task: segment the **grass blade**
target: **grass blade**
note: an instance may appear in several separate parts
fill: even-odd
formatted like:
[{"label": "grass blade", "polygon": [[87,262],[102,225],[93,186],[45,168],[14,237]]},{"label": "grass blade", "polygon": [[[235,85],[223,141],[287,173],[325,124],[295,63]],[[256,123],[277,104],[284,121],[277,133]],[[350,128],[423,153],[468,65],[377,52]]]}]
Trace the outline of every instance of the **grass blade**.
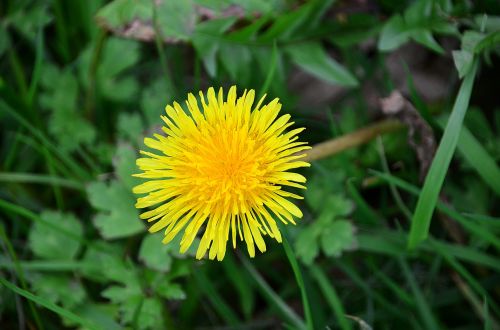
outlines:
[{"label": "grass blade", "polygon": [[314,329],[313,319],[305,286],[304,281],[301,270],[296,257],[287,239],[284,234],[283,239],[283,244],[285,252],[293,270],[297,283],[300,289],[302,300],[304,312],[306,319],[307,329]]},{"label": "grass blade", "polygon": [[26,173],[0,172],[0,182],[9,182],[28,183],[47,184],[59,186],[83,191],[84,189],[83,185],[79,182],[74,180],[64,178],[48,175]]},{"label": "grass blade", "polygon": [[[468,219],[464,216],[455,210],[443,203],[437,202],[437,208],[443,213],[459,222],[463,227],[467,229],[470,233],[474,234],[479,238],[493,245],[500,251],[500,238],[496,235],[487,229],[480,225]],[[415,195],[419,195],[420,191],[417,187],[410,184],[400,179],[389,174],[383,173],[376,171],[370,171],[382,179],[383,179],[406,191],[411,193]]]},{"label": "grass blade", "polygon": [[51,150],[54,154],[58,156],[60,160],[64,162],[66,166],[72,170],[76,174],[81,178],[85,179],[90,178],[90,174],[77,163],[71,156],[66,153],[62,151],[49,140],[42,131],[33,126],[29,121],[24,118],[14,110],[6,103],[2,100],[0,100],[0,109],[4,112],[8,114],[16,120],[20,125],[25,127],[32,135],[38,138],[47,149]]},{"label": "grass blade", "polygon": [[276,42],[274,42],[272,51],[272,55],[270,63],[270,67],[269,70],[258,97],[257,100],[259,100],[267,93],[273,78],[276,69],[278,58],[278,51],[277,47]]},{"label": "grass blade", "polygon": [[492,158],[481,144],[465,126],[463,128],[459,138],[458,150],[469,163],[477,172],[484,182],[486,184],[500,197],[500,170],[495,160]]},{"label": "grass blade", "polygon": [[[24,270],[21,265],[18,258],[17,254],[10,240],[5,231],[3,224],[0,224],[0,238],[4,243],[5,252],[6,256],[10,256],[13,264],[12,272],[17,276],[24,290],[28,289],[26,280],[24,274]],[[32,301],[29,300],[28,303],[36,325],[39,329],[43,330],[44,328],[37,310]],[[16,301],[16,307],[22,309],[21,304],[17,305],[18,301]],[[22,322],[19,319],[20,327]]]},{"label": "grass blade", "polygon": [[420,289],[409,267],[404,259],[400,258],[400,265],[412,291],[416,304],[418,310],[424,322],[426,329],[439,329],[438,323],[434,316],[428,303]]},{"label": "grass blade", "polygon": [[246,319],[250,319],[252,314],[253,309],[255,304],[255,297],[253,289],[249,281],[247,280],[248,278],[247,274],[237,265],[232,254],[227,254],[222,265],[229,280],[237,291],[240,298],[241,307],[244,315]]},{"label": "grass blade", "polygon": [[334,287],[327,278],[322,269],[314,265],[310,267],[311,274],[317,282],[327,301],[334,313],[341,329],[346,330],[352,329],[351,325],[347,318],[341,301]]},{"label": "grass blade", "polygon": [[294,329],[306,329],[306,326],[303,320],[294,312],[268,284],[255,268],[252,263],[248,261],[245,257],[241,257],[241,261],[243,265],[254,280],[267,299],[271,304],[275,306],[282,316],[292,324]]},{"label": "grass blade", "polygon": [[233,327],[237,326],[240,322],[237,316],[231,308],[223,299],[215,288],[212,283],[207,277],[203,271],[195,271],[192,273],[200,289],[205,292],[206,296],[210,301],[213,306],[216,310],[221,318],[229,325]]},{"label": "grass blade", "polygon": [[[491,304],[496,313],[500,312],[498,305],[494,301],[490,295],[487,290],[485,290],[477,279],[461,264],[457,261],[455,257],[449,254],[443,247],[436,243],[432,239],[431,243],[437,253],[439,253],[444,259],[459,275],[465,279],[470,287],[479,295],[483,296],[486,302],[491,302]],[[476,311],[480,316],[482,313],[478,303],[476,303]],[[474,294],[470,293],[469,292],[468,296],[470,297]]]},{"label": "grass blade", "polygon": [[34,295],[30,292],[20,288],[1,277],[0,278],[0,283],[12,291],[52,311],[56,313],[62,317],[72,321],[88,329],[99,329],[97,326],[82,318],[72,312],[61,307],[39,296]]},{"label": "grass blade", "polygon": [[424,185],[416,206],[412,219],[410,233],[408,243],[408,248],[412,249],[416,247],[419,243],[427,238],[431,220],[447,171],[459,139],[460,132],[465,114],[468,107],[477,68],[475,63],[473,68],[465,77],[462,83],[451,114],[435,156],[425,180]]}]

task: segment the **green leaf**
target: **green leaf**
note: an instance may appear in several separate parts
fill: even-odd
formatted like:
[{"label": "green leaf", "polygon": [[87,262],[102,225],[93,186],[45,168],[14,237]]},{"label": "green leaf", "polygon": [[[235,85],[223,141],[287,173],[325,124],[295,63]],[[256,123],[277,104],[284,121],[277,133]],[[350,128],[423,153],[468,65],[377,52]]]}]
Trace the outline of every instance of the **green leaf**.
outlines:
[{"label": "green leaf", "polygon": [[86,293],[80,281],[64,275],[36,274],[32,274],[29,278],[33,291],[37,294],[43,297],[52,303],[57,304],[61,304],[64,308],[71,309],[84,302],[86,297]]},{"label": "green leaf", "polygon": [[138,172],[136,164],[137,153],[133,147],[127,144],[119,144],[116,149],[115,154],[113,158],[113,165],[115,169],[115,172],[120,182],[130,191],[136,186],[142,182],[142,180],[133,176],[132,175]]},{"label": "green leaf", "polygon": [[105,283],[109,280],[122,283],[126,283],[134,281],[135,275],[129,265],[123,261],[123,256],[124,252],[122,246],[101,241],[95,241],[92,245],[88,247],[84,256],[83,261],[84,267],[82,268],[82,272],[86,277],[95,281]]},{"label": "green leaf", "polygon": [[220,54],[223,56],[221,61],[225,68],[228,72],[231,78],[231,79],[241,81],[242,85],[249,81],[252,75],[252,58],[250,49],[246,46],[242,45],[235,45],[227,43],[220,44]]},{"label": "green leaf", "polygon": [[119,137],[134,144],[135,146],[138,142],[142,136],[143,130],[143,125],[141,117],[138,113],[120,113],[118,117],[118,121],[117,130]]},{"label": "green leaf", "polygon": [[474,50],[477,53],[479,53],[492,48],[497,47],[500,45],[500,31],[496,31],[487,35],[479,42],[475,45]]},{"label": "green leaf", "polygon": [[192,39],[193,45],[201,58],[208,73],[212,77],[216,76],[217,66],[216,55],[220,48],[220,43],[221,41],[220,36],[226,31],[235,23],[236,19],[235,17],[229,17],[227,18],[212,20],[201,23],[196,26]]},{"label": "green leaf", "polygon": [[296,10],[279,15],[271,27],[267,29],[265,33],[259,38],[260,41],[265,42],[269,42],[273,40],[291,40],[306,31],[309,31],[317,25],[321,17],[332,4],[334,0],[313,0],[305,3]]},{"label": "green leaf", "polygon": [[9,17],[7,18],[8,22],[12,24],[14,28],[18,30],[21,34],[32,42],[35,40],[37,32],[42,29],[50,23],[51,23],[53,19],[49,7],[46,3],[40,2],[42,3],[35,3],[31,6],[24,6]]},{"label": "green leaf", "polygon": [[319,253],[319,240],[324,253],[329,256],[337,256],[341,254],[342,250],[350,250],[356,247],[356,240],[354,236],[354,227],[346,220],[335,220],[340,216],[345,216],[349,214],[353,211],[354,204],[349,200],[340,195],[332,195],[323,200],[324,207],[321,213],[313,223],[301,231],[297,238],[295,245],[297,255],[304,263],[310,265]]},{"label": "green leaf", "polygon": [[167,104],[173,100],[172,90],[168,89],[164,79],[160,78],[155,80],[155,81],[144,89],[141,95],[140,105],[148,126],[158,125],[160,119],[160,115],[162,115]]},{"label": "green leaf", "polygon": [[192,0],[171,0],[167,1],[156,2],[156,18],[159,31],[164,39],[168,38],[172,38],[176,40],[189,40],[194,30],[196,21],[195,9]]},{"label": "green leaf", "polygon": [[155,292],[159,294],[161,296],[167,299],[174,300],[182,300],[186,299],[186,294],[185,292],[180,285],[176,283],[172,283],[168,281],[162,281],[159,285],[155,287]]},{"label": "green leaf", "polygon": [[145,297],[137,280],[128,283],[124,286],[111,286],[102,292],[102,296],[109,299],[114,303],[119,304],[119,312],[122,323],[129,324],[133,322],[138,329],[162,328],[163,321],[161,317],[162,313],[162,307],[161,303],[157,298]]},{"label": "green leaf", "polygon": [[326,202],[325,209],[330,209],[336,217],[339,216],[346,216],[352,213],[354,209],[354,203],[349,199],[348,199],[342,195],[338,194],[337,194],[326,197]]},{"label": "green leaf", "polygon": [[295,63],[305,71],[313,75],[318,78],[333,84],[350,87],[354,87],[358,85],[357,79],[346,69],[327,54],[327,53],[319,43],[306,43],[287,47],[286,50],[290,55],[294,63]]},{"label": "green leaf", "polygon": [[[139,43],[135,41],[113,38],[109,38],[103,47],[101,59],[96,73],[97,79],[97,85],[101,93],[107,98],[114,101],[128,101],[134,99],[139,89],[139,86],[136,79],[125,75],[124,72],[135,65],[138,61],[140,56],[139,49]],[[118,57],[120,60],[116,61]]]},{"label": "green leaf", "polygon": [[319,245],[317,241],[318,234],[318,230],[313,224],[301,231],[298,237],[295,242],[295,251],[298,257],[307,265],[311,265],[319,253]]},{"label": "green leaf", "polygon": [[378,49],[381,51],[390,51],[395,49],[399,47],[404,43],[408,42],[410,35],[408,31],[404,19],[399,15],[394,15],[384,26],[381,32],[380,38],[378,42]]},{"label": "green leaf", "polygon": [[475,31],[467,30],[469,31],[465,31],[462,37],[461,42],[461,46],[462,50],[468,51],[472,53],[474,53],[477,46],[484,38],[486,36],[482,33]]},{"label": "green leaf", "polygon": [[473,69],[466,76],[461,86],[453,107],[452,113],[447,124],[442,138],[438,147],[437,151],[425,180],[423,188],[418,200],[412,219],[408,244],[408,248],[414,248],[418,243],[427,238],[432,215],[451,160],[455,150],[466,111],[468,107],[476,72],[477,65],[473,64]]},{"label": "green leaf", "polygon": [[329,210],[330,217],[339,216],[345,216],[352,213],[355,204],[340,193],[335,193],[332,188],[331,180],[323,180],[323,176],[314,176],[308,180],[308,188],[305,193],[305,199],[309,206],[315,211],[324,213],[325,210]]},{"label": "green leaf", "polygon": [[159,299],[155,298],[145,298],[143,302],[140,310],[138,313],[137,322],[136,322],[139,329],[158,329],[165,328],[163,319],[164,307],[162,303]]},{"label": "green leaf", "polygon": [[324,252],[327,256],[339,257],[343,251],[356,249],[357,243],[355,235],[355,229],[353,225],[347,220],[335,220],[329,225],[321,231],[321,245]]},{"label": "green leaf", "polygon": [[[477,172],[486,184],[500,197],[500,170],[495,161],[488,153],[483,146],[472,134],[465,126],[460,133],[457,147],[459,151],[467,161]],[[444,127],[444,122],[441,122]]]},{"label": "green leaf", "polygon": [[87,301],[86,303],[78,307],[78,312],[80,316],[92,322],[97,325],[102,329],[111,330],[120,330],[124,328],[114,321],[113,315],[116,314],[117,306],[110,304],[98,304],[92,303]]},{"label": "green leaf", "polygon": [[77,81],[72,72],[68,70],[61,71],[56,67],[51,65],[43,66],[41,77],[41,83],[43,90],[40,96],[40,102],[43,108],[50,109],[51,113],[48,123],[48,128],[50,133],[57,141],[59,147],[65,151],[74,151],[81,144],[87,145],[91,144],[95,140],[96,134],[94,127],[82,117],[81,108],[77,106],[78,96],[79,90]]},{"label": "green leaf", "polygon": [[170,253],[173,249],[173,241],[169,244],[163,244],[162,240],[164,236],[163,233],[157,233],[155,234],[149,234],[145,236],[141,244],[139,252],[139,258],[148,268],[156,270],[162,272],[167,272],[170,270],[172,262],[172,257]]},{"label": "green leaf", "polygon": [[437,42],[430,31],[426,29],[417,29],[411,31],[411,36],[414,40],[423,45],[435,51],[440,54],[444,54],[445,52],[444,50]]},{"label": "green leaf", "polygon": [[96,16],[99,22],[110,30],[119,31],[124,31],[129,27],[134,25],[142,25],[142,30],[141,39],[153,38],[150,33],[157,32],[152,23],[156,18],[156,23],[162,39],[188,40],[193,31],[197,19],[194,6],[191,0],[174,0],[158,2],[139,1],[131,0],[114,0],[99,10]]},{"label": "green leaf", "polygon": [[102,24],[114,29],[119,29],[124,26],[130,24],[132,20],[137,20],[145,22],[152,20],[153,11],[152,10],[152,3],[146,1],[124,0],[115,0],[108,3],[97,12],[96,19]]},{"label": "green leaf", "polygon": [[[31,249],[35,255],[41,258],[48,259],[69,260],[75,258],[80,248],[80,242],[72,237],[69,237],[45,224],[37,220],[31,227],[29,235],[29,244]],[[73,233],[79,237],[83,237],[82,225],[75,216],[71,214],[67,214],[55,211],[43,211],[40,216],[44,221],[52,225]]]},{"label": "green leaf", "polygon": [[469,73],[472,68],[474,56],[471,52],[464,50],[459,50],[457,51],[453,51],[452,54],[455,66],[456,67],[459,74],[459,78],[463,78],[464,77]]},{"label": "green leaf", "polygon": [[144,231],[144,226],[139,217],[139,211],[134,207],[135,202],[133,197],[131,191],[118,181],[112,181],[108,184],[101,182],[93,182],[88,185],[86,190],[90,202],[93,207],[101,211],[93,219],[94,224],[97,228],[102,236],[107,239],[111,239],[127,237],[138,233]]}]

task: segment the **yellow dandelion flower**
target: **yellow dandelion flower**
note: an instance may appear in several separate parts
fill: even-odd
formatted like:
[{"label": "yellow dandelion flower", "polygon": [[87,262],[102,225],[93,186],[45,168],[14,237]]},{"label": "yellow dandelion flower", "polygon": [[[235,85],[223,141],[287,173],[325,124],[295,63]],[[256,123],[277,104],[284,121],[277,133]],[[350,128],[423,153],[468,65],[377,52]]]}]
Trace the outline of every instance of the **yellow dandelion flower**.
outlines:
[{"label": "yellow dandelion flower", "polygon": [[263,106],[264,96],[252,110],[255,96],[254,90],[246,91],[237,99],[236,86],[232,86],[225,101],[222,88],[216,94],[213,88],[208,89],[206,101],[203,93],[199,92],[202,110],[193,94],[188,94],[187,112],[177,103],[166,106],[166,116],[160,116],[167,126],[161,127],[166,136],[154,133],[154,138],[144,138],[145,145],[161,153],[140,152],[147,157],[137,159],[137,164],[142,173],[135,176],[149,180],[133,188],[135,194],[148,194],[137,199],[136,208],[153,208],[141,214],[141,218],[154,223],[148,231],[153,232],[165,229],[164,244],[169,242],[184,228],[180,249],[182,254],[189,248],[200,229],[204,231],[197,250],[196,258],[201,259],[209,249],[209,258],[223,260],[230,232],[234,249],[238,238],[246,243],[249,255],[255,257],[255,244],[262,253],[267,249],[262,235],[268,235],[281,243],[282,238],[275,219],[295,224],[294,217],[302,218],[302,211],[287,198],[301,199],[299,195],[283,190],[288,187],[304,188],[305,177],[289,170],[310,165],[300,159],[305,155],[296,153],[310,148],[303,142],[298,142],[297,134],[305,129],[299,128],[284,132],[292,123],[288,114],[278,116],[281,107],[278,98]]}]

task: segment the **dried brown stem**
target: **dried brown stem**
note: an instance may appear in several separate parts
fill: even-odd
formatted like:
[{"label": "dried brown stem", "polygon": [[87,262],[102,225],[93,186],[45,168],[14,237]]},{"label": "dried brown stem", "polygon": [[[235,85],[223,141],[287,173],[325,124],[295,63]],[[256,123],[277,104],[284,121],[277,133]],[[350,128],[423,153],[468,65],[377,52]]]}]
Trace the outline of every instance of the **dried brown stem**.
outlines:
[{"label": "dried brown stem", "polygon": [[314,145],[311,150],[305,151],[306,155],[305,160],[308,161],[318,160],[341,152],[368,142],[380,135],[392,132],[403,128],[405,126],[397,120],[389,119],[380,121],[348,134]]}]

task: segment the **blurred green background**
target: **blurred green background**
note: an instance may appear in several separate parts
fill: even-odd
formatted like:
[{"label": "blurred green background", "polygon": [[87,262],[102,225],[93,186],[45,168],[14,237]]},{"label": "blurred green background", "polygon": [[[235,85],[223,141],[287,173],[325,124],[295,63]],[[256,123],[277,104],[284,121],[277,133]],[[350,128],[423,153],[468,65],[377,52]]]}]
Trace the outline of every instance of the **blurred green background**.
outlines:
[{"label": "blurred green background", "polygon": [[[472,1],[320,0],[164,0],[62,1],[3,0],[0,4],[0,279],[0,328],[5,329],[374,329],[499,329],[500,315],[500,83],[500,2],[493,0]],[[284,229],[288,244],[284,246],[267,239],[268,251],[249,260],[243,245],[229,250],[223,262],[196,261],[193,255],[179,255],[177,243],[161,246],[161,236],[147,234],[147,225],[139,220],[131,188],[137,184],[135,161],[144,136],[157,131],[165,104],[184,101],[188,92],[233,85],[278,97],[298,125],[308,128],[300,137],[312,145],[331,139],[348,138],[347,148],[312,162],[312,167],[303,172],[308,178],[305,200],[299,203],[305,218]],[[354,145],[351,134],[389,118],[403,123]],[[391,116],[380,99],[397,90],[404,96],[405,108]]]}]

